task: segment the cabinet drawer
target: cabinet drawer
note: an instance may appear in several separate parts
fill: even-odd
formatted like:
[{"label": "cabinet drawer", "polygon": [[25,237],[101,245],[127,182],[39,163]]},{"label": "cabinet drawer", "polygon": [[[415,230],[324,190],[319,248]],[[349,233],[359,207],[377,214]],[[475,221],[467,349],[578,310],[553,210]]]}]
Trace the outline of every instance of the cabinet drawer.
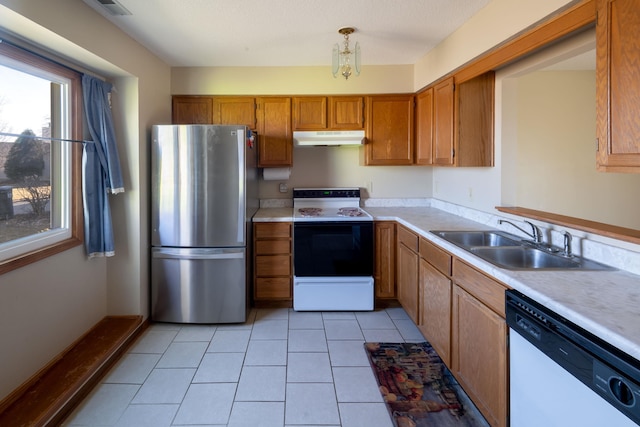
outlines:
[{"label": "cabinet drawer", "polygon": [[255,258],[255,273],[256,277],[265,276],[289,276],[291,273],[291,259],[289,255],[257,255]]},{"label": "cabinet drawer", "polygon": [[256,278],[255,283],[255,298],[260,299],[287,299],[291,298],[291,280],[287,277],[272,277],[270,278]]},{"label": "cabinet drawer", "polygon": [[417,253],[418,251],[418,235],[411,231],[405,227],[399,226],[397,231],[397,235],[398,241],[402,243],[406,246],[413,251]]},{"label": "cabinet drawer", "polygon": [[274,223],[255,223],[254,226],[255,235],[253,236],[257,239],[272,238],[291,238],[291,233],[290,231],[291,227],[291,223],[287,222],[276,222]]},{"label": "cabinet drawer", "polygon": [[441,272],[447,276],[451,276],[452,260],[452,256],[448,253],[429,241],[421,237],[419,240],[419,250],[420,256]]},{"label": "cabinet drawer", "polygon": [[287,254],[291,254],[291,243],[288,239],[286,240],[257,240],[255,243],[255,254],[258,255]]},{"label": "cabinet drawer", "polygon": [[454,258],[453,267],[453,278],[456,283],[490,308],[495,312],[504,318],[505,316],[505,290],[509,288],[501,283],[485,275],[462,261],[458,259]]}]

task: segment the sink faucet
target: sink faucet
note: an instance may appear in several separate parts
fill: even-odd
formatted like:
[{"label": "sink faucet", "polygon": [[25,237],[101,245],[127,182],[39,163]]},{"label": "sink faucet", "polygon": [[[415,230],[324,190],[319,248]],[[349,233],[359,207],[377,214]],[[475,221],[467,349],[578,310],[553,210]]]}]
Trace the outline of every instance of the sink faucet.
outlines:
[{"label": "sink faucet", "polygon": [[572,257],[572,247],[571,249],[572,238],[571,234],[565,230],[564,235],[564,245],[563,256],[568,257]]},{"label": "sink faucet", "polygon": [[524,222],[532,227],[532,232],[528,232],[519,226],[510,221],[501,219],[497,221],[500,224],[506,223],[511,225],[524,233],[533,239],[534,242],[538,244],[542,242],[542,233],[540,229],[534,224],[530,222],[525,220]]}]

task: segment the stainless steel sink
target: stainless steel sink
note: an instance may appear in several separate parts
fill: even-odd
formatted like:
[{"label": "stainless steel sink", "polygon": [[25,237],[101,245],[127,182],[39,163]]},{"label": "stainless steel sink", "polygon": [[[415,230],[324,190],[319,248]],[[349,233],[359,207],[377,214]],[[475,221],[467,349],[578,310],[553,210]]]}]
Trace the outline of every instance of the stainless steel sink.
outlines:
[{"label": "stainless steel sink", "polygon": [[466,249],[474,247],[492,247],[517,246],[521,245],[521,239],[514,235],[498,231],[491,231],[487,230],[485,231],[431,231],[431,232],[456,245]]},{"label": "stainless steel sink", "polygon": [[485,230],[463,231],[445,231],[433,230],[432,233],[499,267],[512,270],[610,270],[614,268],[592,261],[575,256],[566,257],[561,255],[560,249],[541,245],[536,248],[535,243],[524,241],[518,237],[501,231]]},{"label": "stainless steel sink", "polygon": [[470,252],[489,262],[501,267],[514,270],[547,269],[566,269],[571,270],[575,269],[586,270],[606,270],[611,268],[605,265],[581,258],[573,257],[564,257],[560,255],[551,254],[539,249],[524,246],[516,247],[475,247],[470,249]]}]

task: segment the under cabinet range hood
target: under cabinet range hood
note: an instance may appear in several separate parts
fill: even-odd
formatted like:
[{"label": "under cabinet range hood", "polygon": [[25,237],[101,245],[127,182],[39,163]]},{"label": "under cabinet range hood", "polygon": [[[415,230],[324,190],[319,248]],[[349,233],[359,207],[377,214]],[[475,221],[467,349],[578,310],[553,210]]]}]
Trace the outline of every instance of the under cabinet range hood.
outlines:
[{"label": "under cabinet range hood", "polygon": [[293,131],[294,146],[360,146],[364,144],[365,133],[364,130],[351,130],[347,131]]}]

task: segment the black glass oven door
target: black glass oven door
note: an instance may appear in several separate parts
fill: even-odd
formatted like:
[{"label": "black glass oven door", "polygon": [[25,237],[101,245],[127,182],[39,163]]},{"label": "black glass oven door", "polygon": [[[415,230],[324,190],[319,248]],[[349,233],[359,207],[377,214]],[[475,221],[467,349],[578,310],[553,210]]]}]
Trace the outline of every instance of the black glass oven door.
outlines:
[{"label": "black glass oven door", "polygon": [[298,277],[328,277],[351,276],[373,276],[373,222],[346,221],[348,222],[294,222],[294,241],[294,275]]}]

